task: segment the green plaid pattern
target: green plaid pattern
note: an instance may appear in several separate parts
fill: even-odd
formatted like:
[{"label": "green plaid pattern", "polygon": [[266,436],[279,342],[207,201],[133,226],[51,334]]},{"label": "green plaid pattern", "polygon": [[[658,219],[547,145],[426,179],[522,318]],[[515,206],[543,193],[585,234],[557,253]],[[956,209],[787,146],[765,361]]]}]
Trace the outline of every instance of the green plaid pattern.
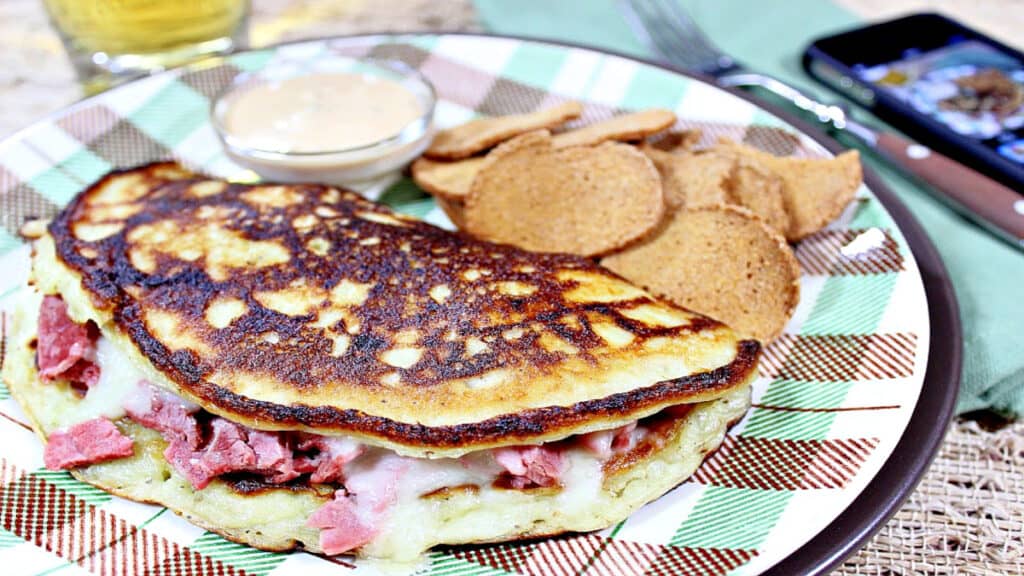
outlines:
[{"label": "green plaid pattern", "polygon": [[[928,342],[927,308],[915,263],[893,221],[866,187],[839,221],[798,245],[797,255],[803,269],[802,302],[785,334],[766,349],[752,409],[690,480],[614,528],[602,532],[536,541],[434,551],[414,571],[419,575],[452,576],[507,574],[753,574],[791,553],[840,513],[878,470],[904,430],[921,386]],[[658,106],[678,111],[681,127],[701,128],[705,145],[726,136],[781,155],[826,156],[820,145],[789,129],[783,121],[711,86],[649,66],[587,50],[505,39],[464,36],[411,35],[380,38],[374,42],[339,40],[307,43],[236,55],[227,60],[144,79],[83,102],[0,146],[0,290],[0,300],[23,280],[25,254],[16,233],[26,218],[51,216],[78,191],[112,168],[169,158],[221,177],[245,178],[247,173],[227,160],[207,121],[208,100],[238,75],[283,59],[301,63],[322,52],[401,59],[422,72],[435,84],[439,97],[435,120],[447,126],[480,115],[525,112],[573,98],[586,104],[581,124],[631,109]],[[237,545],[196,528],[158,508],[126,502],[78,482],[69,475],[39,470],[41,450],[5,389],[0,395],[0,430],[9,441],[0,450],[0,562],[20,574],[66,573],[131,574],[229,574],[284,575],[343,568],[306,554],[273,554]],[[364,193],[431,222],[450,225],[431,199],[405,178]],[[368,567],[356,561],[357,574]]]}]

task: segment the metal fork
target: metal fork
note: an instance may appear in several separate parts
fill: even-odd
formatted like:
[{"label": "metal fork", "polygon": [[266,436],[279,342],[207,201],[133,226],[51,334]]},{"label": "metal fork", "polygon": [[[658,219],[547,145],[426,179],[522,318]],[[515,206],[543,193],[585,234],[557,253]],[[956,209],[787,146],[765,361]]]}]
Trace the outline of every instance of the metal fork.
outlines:
[{"label": "metal fork", "polygon": [[714,77],[720,85],[728,87],[756,87],[774,94],[813,116],[829,130],[848,134],[899,168],[929,184],[943,201],[1018,248],[1024,249],[1024,200],[1010,188],[949,158],[894,133],[876,131],[852,119],[844,105],[824,103],[784,82],[770,76],[750,70],[723,52],[711,42],[676,0],[619,0],[620,9],[636,35],[665,62],[682,69],[699,72]]},{"label": "metal fork", "polygon": [[775,78],[752,71],[722,51],[712,43],[680,5],[675,0],[619,0],[620,7],[634,33],[652,50],[668,63],[686,70],[698,71],[715,78],[720,85],[731,87],[759,87],[777,95],[810,113],[833,129],[850,131],[855,136],[873,146],[876,142],[877,136],[873,131],[849,118],[843,106],[824,103]]}]

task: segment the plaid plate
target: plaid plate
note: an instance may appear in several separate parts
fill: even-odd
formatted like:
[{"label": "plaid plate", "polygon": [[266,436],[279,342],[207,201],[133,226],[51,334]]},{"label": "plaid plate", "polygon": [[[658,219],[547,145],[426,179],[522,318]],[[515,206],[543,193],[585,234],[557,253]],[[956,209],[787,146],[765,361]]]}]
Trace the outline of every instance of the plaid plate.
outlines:
[{"label": "plaid plate", "polygon": [[[801,242],[796,251],[803,270],[801,303],[782,336],[766,349],[750,412],[691,479],[620,524],[602,532],[530,542],[435,551],[406,572],[424,576],[619,574],[756,574],[796,550],[842,512],[878,471],[903,433],[921,390],[928,349],[928,310],[918,269],[901,233],[869,189],[862,187],[855,202],[827,229]],[[755,106],[704,83],[637,62],[592,51],[510,39],[452,35],[408,35],[315,41],[237,55],[222,61],[147,78],[83,102],[0,143],[0,300],[25,280],[28,252],[15,233],[25,218],[51,216],[75,194],[110,169],[171,157],[194,169],[229,178],[251,178],[225,156],[208,122],[209,99],[237,75],[283,60],[302,62],[325,51],[400,59],[424,73],[438,90],[437,122],[444,127],[478,115],[525,112],[573,98],[585,103],[584,123],[626,110],[657,106],[676,110],[682,127],[701,127],[707,143],[724,135],[776,153],[814,157],[829,155],[821,146]],[[306,575],[323,572],[378,573],[377,565],[308,555],[267,553],[230,543],[191,525],[161,508],[128,502],[41,467],[41,449],[6,390],[0,391],[0,561],[4,574]],[[363,193],[442,226],[452,226],[428,196],[398,176]]]}]

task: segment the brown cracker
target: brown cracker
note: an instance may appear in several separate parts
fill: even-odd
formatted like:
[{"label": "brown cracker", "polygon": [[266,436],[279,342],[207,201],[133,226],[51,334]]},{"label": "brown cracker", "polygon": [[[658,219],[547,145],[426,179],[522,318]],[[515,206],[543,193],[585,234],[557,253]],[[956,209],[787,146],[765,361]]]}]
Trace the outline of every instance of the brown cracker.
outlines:
[{"label": "brown cracker", "polygon": [[649,146],[643,146],[643,150],[651,158],[662,177],[666,203],[671,208],[685,207],[692,208],[725,204],[745,207],[765,219],[770,226],[782,232],[788,231],[790,226],[789,215],[785,208],[782,178],[752,158],[743,157],[731,152],[723,152],[714,149],[705,151],[671,153]]},{"label": "brown cracker", "polygon": [[728,201],[728,184],[734,161],[731,157],[724,157],[720,155],[687,153],[683,154],[676,154],[652,148],[644,148],[644,152],[654,163],[662,179],[666,204],[671,210],[685,206],[692,208],[722,204]]},{"label": "brown cracker", "polygon": [[862,181],[862,172],[858,151],[851,150],[829,159],[818,159],[787,157],[779,157],[757,149],[728,141],[722,141],[714,149],[751,160],[780,176],[783,183],[783,202],[791,222],[786,233],[787,240],[796,241],[816,232],[838,217],[853,198]]},{"label": "brown cracker", "polygon": [[658,224],[665,210],[660,180],[650,160],[632,146],[610,142],[592,147],[553,149],[549,133],[539,132],[524,135],[500,146],[490,154],[473,183],[465,208],[466,231],[488,240],[511,244],[533,251],[566,252],[589,256],[600,255],[622,247],[644,236]]},{"label": "brown cracker", "polygon": [[601,264],[631,281],[684,307],[720,320],[740,333],[767,342],[777,337],[792,314],[799,300],[800,269],[792,250],[784,238],[749,210],[731,206],[676,210],[654,235],[620,252],[603,258]]},{"label": "brown cracker", "polygon": [[769,226],[785,235],[790,227],[790,217],[785,207],[782,178],[773,172],[751,160],[737,159],[727,184],[728,203],[747,208],[764,219]]},{"label": "brown cracker", "polygon": [[646,149],[651,148],[667,152],[679,153],[683,153],[691,151],[695,148],[702,138],[703,134],[701,129],[696,128],[688,129],[658,134],[648,138],[641,146]]},{"label": "brown cracker", "polygon": [[437,195],[434,199],[437,204],[447,216],[452,223],[460,230],[465,228],[465,219],[464,212],[465,208],[464,201],[460,199],[452,199]]},{"label": "brown cracker", "polygon": [[431,158],[446,160],[454,160],[468,157],[521,134],[536,130],[556,127],[581,115],[584,107],[578,102],[570,101],[542,110],[530,113],[477,119],[456,127],[439,131],[424,155]]},{"label": "brown cracker", "polygon": [[433,195],[453,199],[464,199],[468,194],[473,180],[484,162],[485,157],[475,157],[451,162],[440,162],[425,158],[419,158],[412,164],[411,171],[413,180],[424,190]]},{"label": "brown cracker", "polygon": [[606,120],[593,123],[574,130],[560,133],[553,136],[552,143],[555,148],[560,148],[576,146],[592,146],[608,141],[633,141],[642,139],[666,129],[676,123],[676,116],[672,111],[663,109],[650,109],[618,115]]}]

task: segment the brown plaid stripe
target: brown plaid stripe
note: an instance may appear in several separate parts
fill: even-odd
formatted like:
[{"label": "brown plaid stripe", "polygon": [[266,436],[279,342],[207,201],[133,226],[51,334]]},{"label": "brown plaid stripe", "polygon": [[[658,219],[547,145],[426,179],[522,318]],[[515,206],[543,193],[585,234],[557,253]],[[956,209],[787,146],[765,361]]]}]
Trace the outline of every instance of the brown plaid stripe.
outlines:
[{"label": "brown plaid stripe", "polygon": [[779,156],[799,155],[804,156],[806,151],[801,148],[799,137],[789,131],[770,126],[752,125],[746,128],[742,141],[749,145],[772,153]]},{"label": "brown plaid stripe", "polygon": [[662,546],[660,555],[644,573],[645,576],[674,576],[682,574],[708,576],[725,574],[747,562],[758,553],[753,550],[743,550],[712,548],[692,548],[669,546]]},{"label": "brown plaid stripe", "polygon": [[497,115],[523,113],[543,108],[542,103],[549,105],[555,104],[556,99],[543,90],[504,78],[494,78],[490,89],[480,104],[476,108],[477,112],[487,115]]},{"label": "brown plaid stripe", "polygon": [[[878,228],[869,229],[833,230],[821,231],[805,239],[797,247],[795,252],[803,273],[811,275],[861,275],[899,272],[905,269],[904,260],[897,243],[888,233]],[[855,242],[865,242],[864,249],[857,249]]]},{"label": "brown plaid stripe", "polygon": [[724,574],[748,561],[756,555],[756,551],[709,548],[693,548],[650,544],[586,534],[572,537],[557,538],[528,543],[454,549],[451,555],[473,563],[527,576],[572,576],[585,574],[589,576],[618,576],[626,574],[641,574],[655,576],[684,574],[715,575]]},{"label": "brown plaid stripe", "polygon": [[24,472],[4,459],[0,459],[0,526],[41,548],[97,574],[125,576],[163,574],[171,576],[244,576],[247,572],[169,540],[147,529],[136,526],[38,477]]},{"label": "brown plaid stripe", "polygon": [[379,44],[370,49],[367,55],[372,58],[396,60],[403,62],[413,68],[417,69],[430,57],[430,52],[409,44],[396,43],[392,44]]},{"label": "brown plaid stripe", "polygon": [[440,99],[447,100],[476,111],[488,96],[496,79],[492,74],[449,60],[433,53],[420,65],[420,72],[433,83]]},{"label": "brown plaid stripe", "polygon": [[784,334],[765,348],[759,368],[762,375],[771,378],[819,381],[843,381],[908,377],[912,375],[917,346],[916,333],[891,333],[887,334],[853,335],[802,335]]},{"label": "brown plaid stripe", "polygon": [[[779,156],[818,157],[824,156],[821,152],[803,145],[800,139],[785,129],[769,126],[761,126],[757,125],[747,126],[726,123],[697,121],[682,117],[672,129],[679,130],[697,130],[701,131],[701,138],[697,141],[696,148],[704,148],[714,146],[721,138],[744,143]],[[618,108],[615,113],[622,112]]]},{"label": "brown plaid stripe", "polygon": [[57,213],[58,207],[36,190],[26,183],[22,183],[11,173],[0,165],[0,224],[8,233],[17,236],[21,226],[26,220],[34,218],[49,218]]},{"label": "brown plaid stripe", "polygon": [[596,536],[589,536],[589,538],[596,541],[602,546],[597,549],[599,553],[594,557],[590,566],[585,573],[589,575],[604,576],[615,576],[625,574],[642,574],[646,572],[662,552],[663,546],[657,546],[625,540],[603,538]]},{"label": "brown plaid stripe", "polygon": [[236,67],[230,64],[221,64],[205,68],[192,70],[181,75],[180,81],[202,95],[211,100],[228,86],[241,71]]},{"label": "brown plaid stripe", "polygon": [[734,436],[727,436],[719,449],[694,473],[693,480],[700,483],[727,487],[768,490],[786,490],[842,488],[856,475],[857,471],[880,441],[876,438],[859,439],[799,440]]},{"label": "brown plaid stripe", "polygon": [[170,150],[143,132],[128,120],[122,119],[117,122],[107,131],[97,137],[90,146],[91,150],[110,164],[119,168],[132,167],[153,161],[171,159],[172,155]]},{"label": "brown plaid stripe", "polygon": [[118,122],[118,114],[102,104],[98,103],[75,109],[57,119],[54,123],[65,132],[83,143],[88,144],[92,142],[101,135],[109,131]]}]

